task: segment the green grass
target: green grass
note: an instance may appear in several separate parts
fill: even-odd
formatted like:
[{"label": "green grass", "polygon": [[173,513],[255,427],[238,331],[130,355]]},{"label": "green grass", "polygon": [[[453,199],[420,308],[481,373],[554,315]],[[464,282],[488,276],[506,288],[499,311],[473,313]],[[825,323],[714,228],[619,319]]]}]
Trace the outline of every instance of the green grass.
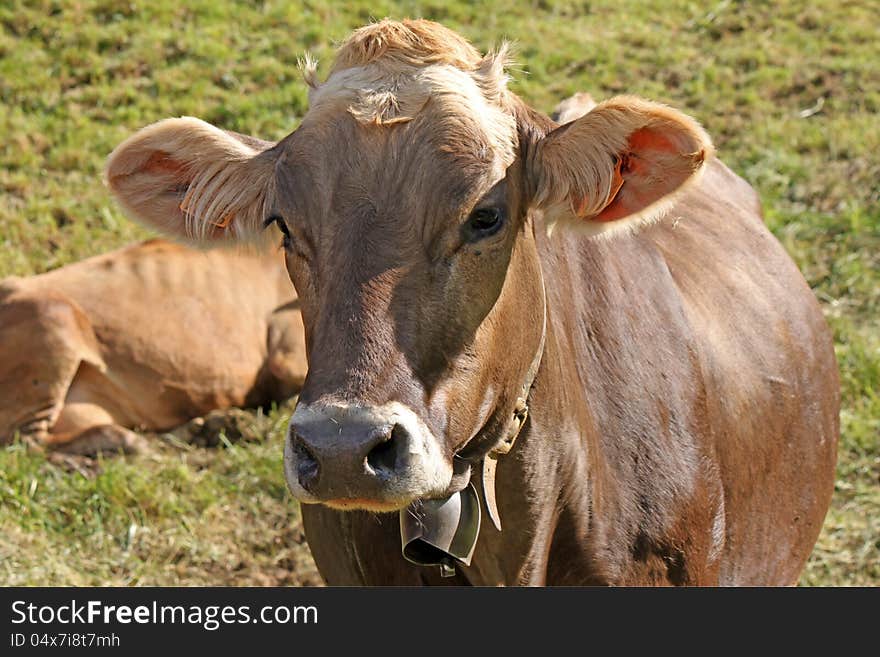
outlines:
[{"label": "green grass", "polygon": [[287,406],[266,416],[254,414],[245,431],[247,440],[234,444],[221,439],[224,448],[210,449],[187,446],[169,436],[151,436],[148,452],[131,458],[114,457],[93,462],[81,459],[47,459],[18,443],[4,452],[0,474],[0,527],[0,583],[55,585],[169,585],[202,584],[256,585],[317,584],[321,582],[305,544],[296,505],[286,488],[280,468],[281,439],[291,407]]},{"label": "green grass", "polygon": [[[795,259],[821,302],[835,333],[843,390],[842,437],[835,498],[820,540],[801,580],[805,584],[880,584],[880,187],[880,43],[875,3],[820,0],[797,2],[722,2],[607,0],[570,2],[398,2],[353,0],[328,6],[326,2],[12,1],[0,7],[0,276],[38,273],[145,237],[147,233],[123,217],[99,181],[105,155],[134,129],[167,116],[195,115],[229,129],[276,139],[293,129],[306,110],[306,93],[295,62],[308,49],[327,67],[335,44],[370,18],[421,16],[445,22],[485,49],[508,37],[518,45],[513,89],[544,111],[572,92],[586,89],[598,97],[632,92],[671,103],[696,116],[715,139],[721,157],[761,192],[769,225]],[[255,442],[216,449],[178,448],[159,440],[147,456],[103,460],[93,471],[70,471],[16,446],[0,452],[0,583],[57,584],[285,583],[314,581],[314,573],[302,546],[296,507],[284,488],[280,465],[283,410],[265,419],[254,417]]]}]

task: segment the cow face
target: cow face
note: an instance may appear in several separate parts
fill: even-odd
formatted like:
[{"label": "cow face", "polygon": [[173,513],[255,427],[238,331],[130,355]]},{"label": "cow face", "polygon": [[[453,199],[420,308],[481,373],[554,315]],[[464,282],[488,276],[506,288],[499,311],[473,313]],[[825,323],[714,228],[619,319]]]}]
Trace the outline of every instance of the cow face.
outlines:
[{"label": "cow face", "polygon": [[285,450],[286,478],[298,499],[342,509],[398,510],[418,498],[442,497],[467,485],[470,464],[457,456],[477,435],[501,438],[542,340],[544,286],[533,233],[535,218],[542,214],[548,227],[562,222],[592,233],[607,233],[655,218],[666,201],[701,167],[710,143],[696,124],[668,108],[629,97],[606,102],[579,120],[547,133],[549,122],[529,123],[531,114],[505,87],[503,54],[482,58],[460,37],[434,23],[384,22],[360,30],[342,47],[330,77],[319,85],[310,72],[310,110],[298,130],[272,148],[191,119],[171,120],[146,128],[119,147],[109,159],[107,181],[124,206],[135,216],[165,230],[205,240],[249,237],[275,224],[283,234],[288,270],[301,300],[310,369],[289,429]]}]

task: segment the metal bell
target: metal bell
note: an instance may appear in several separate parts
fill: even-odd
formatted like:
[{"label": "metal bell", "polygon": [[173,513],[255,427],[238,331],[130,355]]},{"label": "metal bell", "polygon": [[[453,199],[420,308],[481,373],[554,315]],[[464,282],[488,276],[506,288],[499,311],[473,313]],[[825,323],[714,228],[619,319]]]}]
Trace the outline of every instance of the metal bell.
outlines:
[{"label": "metal bell", "polygon": [[400,512],[400,526],[403,556],[412,563],[425,566],[439,565],[443,576],[454,576],[455,564],[470,565],[480,529],[480,504],[476,489],[470,482],[466,488],[446,498],[438,500],[417,500]]}]

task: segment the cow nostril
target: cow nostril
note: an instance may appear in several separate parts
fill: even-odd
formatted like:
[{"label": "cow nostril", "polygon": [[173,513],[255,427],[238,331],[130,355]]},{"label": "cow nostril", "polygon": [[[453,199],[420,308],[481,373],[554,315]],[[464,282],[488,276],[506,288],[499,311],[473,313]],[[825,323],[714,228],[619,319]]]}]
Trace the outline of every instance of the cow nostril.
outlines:
[{"label": "cow nostril", "polygon": [[393,473],[397,465],[397,459],[398,445],[402,429],[396,424],[392,429],[383,435],[383,439],[371,449],[366,458],[367,465],[376,473],[387,474]]},{"label": "cow nostril", "polygon": [[299,435],[294,434],[294,450],[297,457],[297,474],[300,484],[307,490],[311,491],[311,489],[317,482],[320,471],[320,465],[318,460],[307,446]]}]

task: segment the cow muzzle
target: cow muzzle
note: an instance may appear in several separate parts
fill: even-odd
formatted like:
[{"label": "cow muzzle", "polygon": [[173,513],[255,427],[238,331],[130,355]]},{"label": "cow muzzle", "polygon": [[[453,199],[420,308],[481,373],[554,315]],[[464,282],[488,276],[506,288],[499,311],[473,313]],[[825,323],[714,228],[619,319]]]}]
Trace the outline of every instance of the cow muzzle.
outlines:
[{"label": "cow muzzle", "polygon": [[416,499],[440,496],[449,488],[452,478],[452,465],[443,455],[440,443],[430,430],[411,409],[395,401],[381,406],[299,404],[290,422],[284,454],[286,480],[293,495],[303,503],[320,503],[339,510],[361,509],[377,512],[397,511]]}]

